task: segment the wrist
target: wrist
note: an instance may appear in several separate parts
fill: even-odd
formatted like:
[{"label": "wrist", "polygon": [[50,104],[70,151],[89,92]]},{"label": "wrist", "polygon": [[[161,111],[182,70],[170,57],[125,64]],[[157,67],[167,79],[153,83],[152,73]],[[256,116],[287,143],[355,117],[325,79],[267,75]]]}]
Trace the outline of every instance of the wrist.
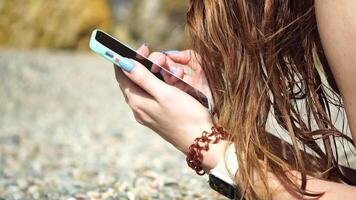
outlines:
[{"label": "wrist", "polygon": [[189,145],[186,159],[188,166],[195,170],[198,175],[203,175],[208,172],[218,164],[220,158],[223,153],[226,146],[226,139],[228,138],[228,134],[224,128],[219,126],[211,125],[210,130],[205,130],[201,132],[200,136],[196,137],[190,145]]},{"label": "wrist", "polygon": [[204,151],[202,152],[203,156],[202,164],[204,171],[208,172],[216,167],[220,161],[223,157],[226,147],[229,143],[228,141],[224,140],[223,140],[218,143],[209,145],[209,149],[208,151]]},{"label": "wrist", "polygon": [[187,155],[189,151],[189,147],[193,144],[195,139],[199,137],[201,137],[203,131],[207,131],[211,130],[211,127],[214,126],[212,122],[208,122],[201,125],[192,127],[187,127],[182,135],[186,136],[185,137],[177,136],[179,137],[176,141],[174,145],[176,148],[186,155]]},{"label": "wrist", "polygon": [[[235,146],[230,144],[232,143],[228,141],[229,134],[223,127],[217,126],[212,126],[209,132],[205,130],[201,133],[201,136],[197,137],[189,147],[186,160],[189,167],[196,171],[197,175],[204,175],[205,173],[209,174],[209,184],[211,188],[229,198],[240,197],[239,191],[235,188],[235,186],[233,178],[238,168],[237,158],[236,157]],[[227,149],[226,155],[224,154]]]}]

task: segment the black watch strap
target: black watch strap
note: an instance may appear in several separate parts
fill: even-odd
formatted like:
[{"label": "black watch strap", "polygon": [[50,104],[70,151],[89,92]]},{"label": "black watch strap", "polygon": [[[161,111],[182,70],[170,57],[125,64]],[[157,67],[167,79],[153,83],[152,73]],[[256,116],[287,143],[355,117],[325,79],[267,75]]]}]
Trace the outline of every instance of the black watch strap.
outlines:
[{"label": "black watch strap", "polygon": [[209,174],[209,183],[210,187],[219,193],[230,199],[241,199],[241,196],[240,192],[238,188],[224,181],[216,176],[212,175],[214,174]]}]

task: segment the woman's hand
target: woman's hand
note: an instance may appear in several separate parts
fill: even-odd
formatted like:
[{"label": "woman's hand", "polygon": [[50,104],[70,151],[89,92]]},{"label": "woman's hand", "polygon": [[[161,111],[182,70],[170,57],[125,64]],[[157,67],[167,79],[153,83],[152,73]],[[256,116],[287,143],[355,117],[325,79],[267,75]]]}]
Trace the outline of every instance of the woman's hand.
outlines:
[{"label": "woman's hand", "polygon": [[[115,70],[116,78],[128,104],[132,111],[136,120],[141,124],[151,129],[157,133],[162,137],[181,151],[186,154],[190,145],[192,144],[195,138],[201,136],[202,130],[210,131],[212,124],[211,116],[207,109],[192,97],[179,89],[158,79],[148,70],[141,64],[130,59],[124,59],[119,62],[121,68],[115,65]],[[214,167],[217,163],[220,156],[214,156],[221,153],[225,147],[221,145],[211,145],[211,149],[205,153],[203,164],[206,169]],[[160,65],[166,65],[167,58],[164,54],[155,52],[150,55],[149,59]],[[149,54],[149,50],[146,46],[142,46],[138,51],[141,55],[146,56]],[[127,69],[128,71],[122,70]]]},{"label": "woman's hand", "polygon": [[[180,150],[186,152],[189,145],[193,142],[194,138],[200,135],[203,130],[209,130],[212,125],[210,112],[196,100],[184,92],[173,86],[169,85],[158,79],[148,70],[138,62],[130,60],[125,64],[131,63],[133,68],[130,73],[115,66],[116,78],[125,97],[128,104],[132,110],[136,120],[141,124],[148,127],[156,132],[161,136]],[[159,65],[164,65],[166,62],[166,56],[161,53],[153,53],[148,58]],[[144,56],[148,56],[149,50],[145,45],[137,51]]]}]

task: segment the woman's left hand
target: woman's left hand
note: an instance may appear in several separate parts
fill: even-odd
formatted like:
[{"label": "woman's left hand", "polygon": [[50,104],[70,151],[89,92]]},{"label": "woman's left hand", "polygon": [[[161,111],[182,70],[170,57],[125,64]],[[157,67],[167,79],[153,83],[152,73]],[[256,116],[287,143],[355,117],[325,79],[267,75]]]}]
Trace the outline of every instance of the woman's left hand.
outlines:
[{"label": "woman's left hand", "polygon": [[[121,67],[115,66],[115,70],[116,78],[128,104],[132,111],[137,122],[153,130],[183,153],[187,153],[189,147],[193,142],[195,138],[201,136],[202,130],[210,131],[212,124],[211,116],[207,109],[192,97],[174,86],[169,85],[155,77],[151,72],[138,62],[130,59],[122,59],[119,63]],[[164,65],[166,61],[166,56],[162,53],[154,52],[148,58],[159,65]],[[142,46],[138,51],[142,56],[149,56],[149,50],[146,46]],[[128,71],[123,70],[125,67]]]}]

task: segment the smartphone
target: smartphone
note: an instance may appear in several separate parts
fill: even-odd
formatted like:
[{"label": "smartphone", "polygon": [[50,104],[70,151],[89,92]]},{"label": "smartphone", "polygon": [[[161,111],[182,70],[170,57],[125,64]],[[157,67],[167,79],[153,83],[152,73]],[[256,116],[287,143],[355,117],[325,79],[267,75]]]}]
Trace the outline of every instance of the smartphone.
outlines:
[{"label": "smartphone", "polygon": [[166,73],[176,78],[176,82],[179,82],[180,87],[179,88],[197,100],[211,112],[211,105],[209,99],[205,94],[186,82],[182,79],[176,76],[168,70],[161,66],[152,62],[152,61],[145,57],[141,55],[131,48],[121,42],[103,31],[96,28],[92,33],[89,44],[90,49],[111,62],[117,65],[119,60],[123,57],[129,58],[135,60],[140,63],[144,66],[160,80],[167,83],[161,73],[161,71],[155,73],[150,70],[154,66],[158,67]]}]

